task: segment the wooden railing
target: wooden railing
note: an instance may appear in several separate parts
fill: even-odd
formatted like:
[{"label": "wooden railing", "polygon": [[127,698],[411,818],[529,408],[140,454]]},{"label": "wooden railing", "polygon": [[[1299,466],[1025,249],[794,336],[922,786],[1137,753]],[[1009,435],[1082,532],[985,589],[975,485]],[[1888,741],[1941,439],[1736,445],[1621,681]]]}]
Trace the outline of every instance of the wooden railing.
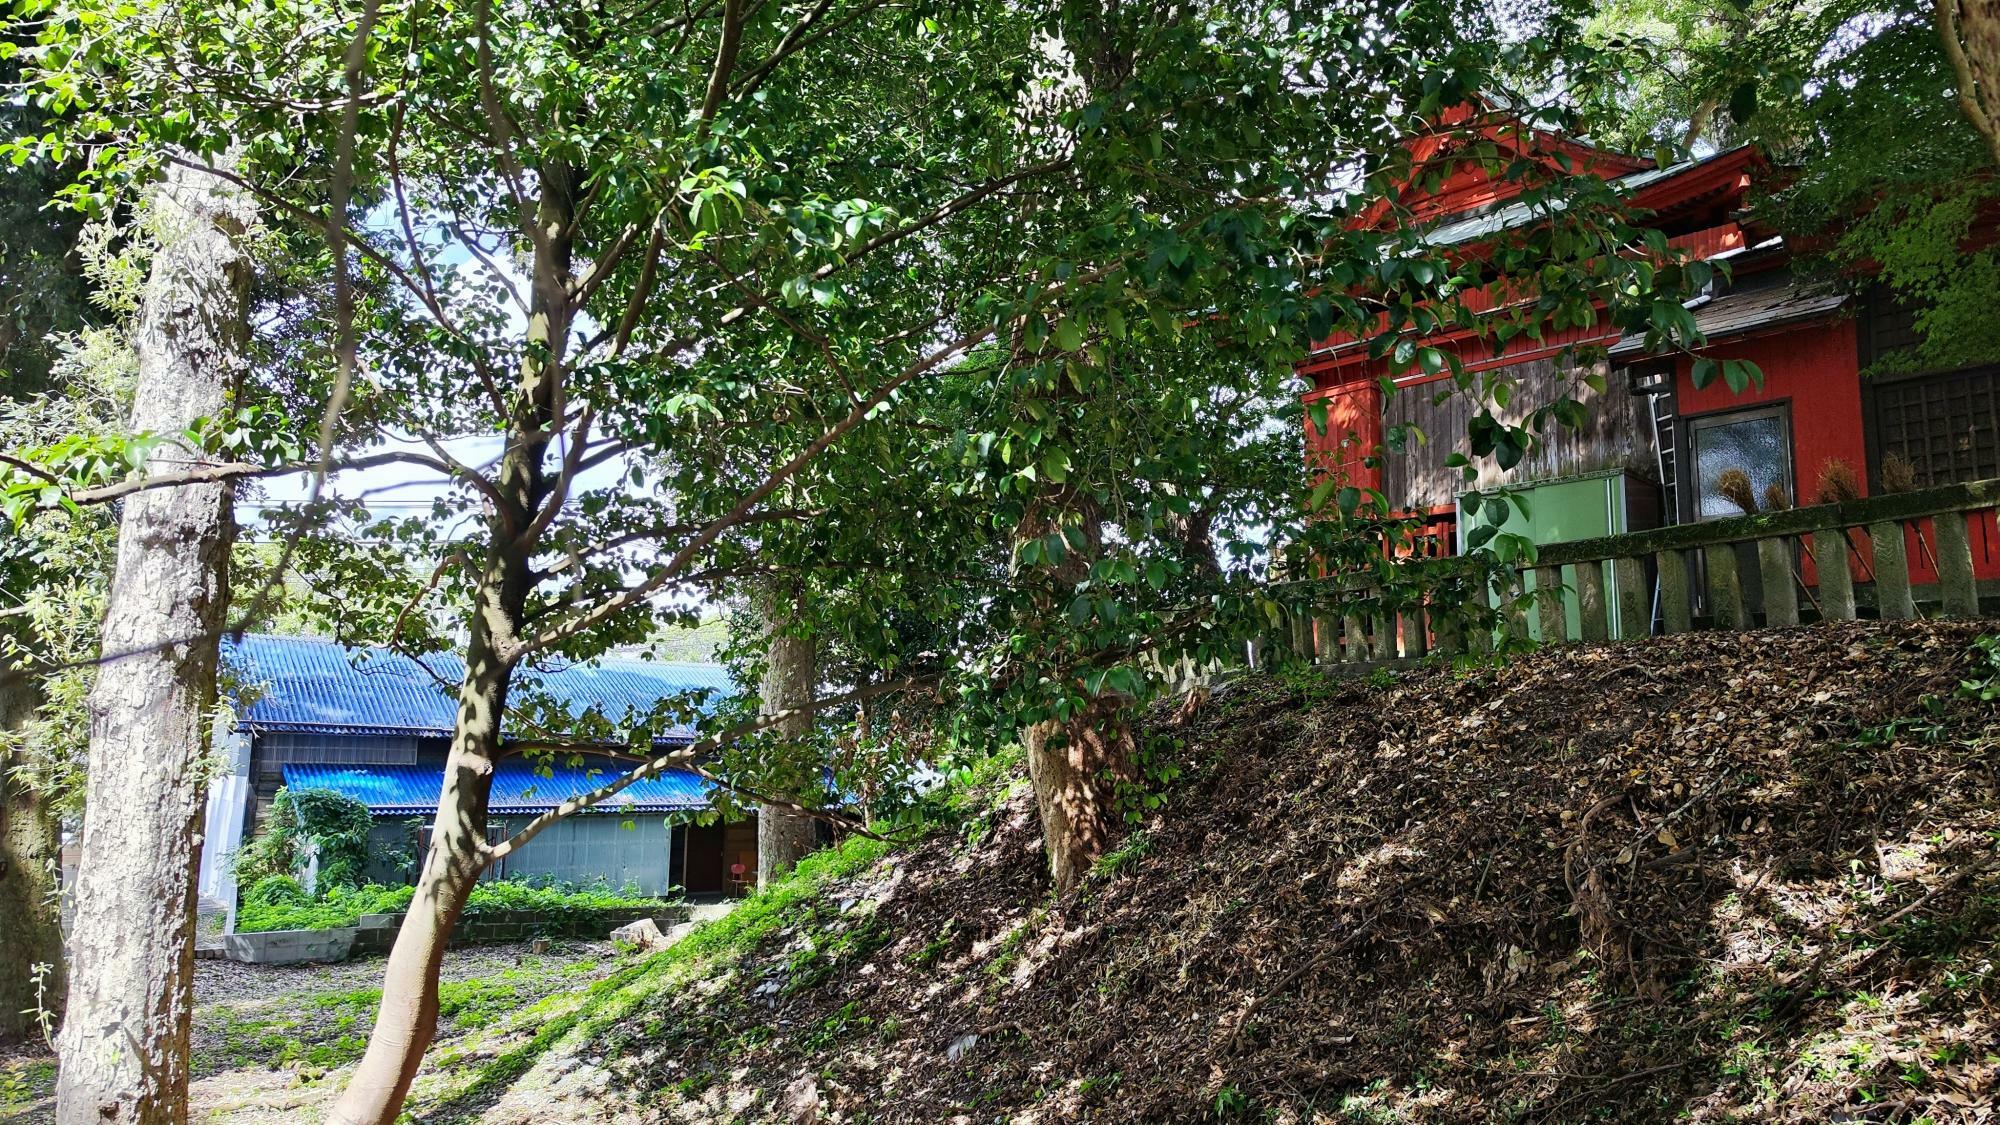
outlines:
[{"label": "wooden railing", "polygon": [[[1399,592],[1368,575],[1323,580],[1317,609],[1291,615],[1286,627],[1255,646],[1265,653],[1278,648],[1325,663],[1362,664],[1487,649],[1496,641],[1601,641],[1689,631],[1699,625],[1729,629],[1800,624],[1804,620],[1851,620],[1864,613],[1889,620],[1916,617],[1920,598],[1946,616],[1974,616],[1982,612],[1969,519],[2000,506],[2000,478],[1541,546],[1534,559],[1481,580],[1472,605],[1440,604],[1438,593],[1410,594],[1428,587],[1422,569],[1464,566],[1460,559],[1410,559],[1396,562]],[[1914,538],[1935,583],[1913,585],[1908,543]]]}]

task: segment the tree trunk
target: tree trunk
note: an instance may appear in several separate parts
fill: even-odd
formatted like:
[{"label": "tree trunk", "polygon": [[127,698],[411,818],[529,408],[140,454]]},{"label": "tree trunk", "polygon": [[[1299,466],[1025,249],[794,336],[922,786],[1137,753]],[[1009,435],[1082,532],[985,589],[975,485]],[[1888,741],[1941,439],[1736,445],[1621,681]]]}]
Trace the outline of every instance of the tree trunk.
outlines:
[{"label": "tree trunk", "polygon": [[[0,1040],[36,1033],[42,1014],[59,1012],[63,1006],[66,972],[58,897],[60,889],[60,826],[41,794],[15,775],[9,753],[0,752],[0,952]],[[25,720],[33,713],[34,693],[24,687],[0,687],[0,729]]]},{"label": "tree trunk", "polygon": [[[1020,732],[1041,822],[1052,880],[1059,894],[1074,887],[1118,834],[1122,822],[1116,799],[1118,782],[1129,779],[1135,757],[1124,697],[1109,694],[1099,697],[1087,711],[1067,722],[1049,720],[1029,725]],[[1016,532],[1017,543],[1045,537],[1067,525],[1081,532],[1082,546],[1073,544],[1062,563],[1035,577],[1047,585],[1040,597],[1041,612],[1052,617],[1063,610],[1101,552],[1100,512],[1089,493],[1064,486],[1046,490]]]},{"label": "tree trunk", "polygon": [[1117,803],[1117,784],[1132,777],[1135,744],[1122,700],[1108,696],[1088,713],[1066,724],[1049,720],[1024,729],[1023,744],[1044,835],[1045,848],[1055,889],[1061,894],[1075,887],[1119,834],[1123,819]]},{"label": "tree trunk", "polygon": [[410,907],[400,927],[384,973],[382,996],[366,1052],[328,1119],[337,1125],[386,1125],[395,1121],[435,1033],[439,1004],[439,973],[457,920],[487,860],[486,813],[493,769],[500,756],[501,721],[513,669],[495,652],[490,631],[476,628],[468,648],[466,677],[460,689],[458,715],[432,838]]},{"label": "tree trunk", "polygon": [[[814,698],[817,675],[817,640],[783,633],[783,620],[775,614],[768,618],[772,634],[767,665],[763,679],[761,713],[767,716],[781,711],[808,708]],[[812,818],[798,814],[782,806],[766,803],[759,809],[757,885],[761,888],[790,871],[803,857],[816,848],[817,828]],[[772,728],[779,737],[795,739],[811,735],[815,718],[807,709]]]},{"label": "tree trunk", "polygon": [[2000,4],[1992,0],[1934,0],[1934,12],[1946,57],[1951,67],[1962,112],[1982,137],[1994,162],[2000,165]]},{"label": "tree trunk", "polygon": [[[204,484],[139,492],[125,501],[101,642],[105,659],[90,697],[90,744],[69,995],[60,1040],[59,1123],[178,1123],[186,1120],[199,819],[233,527],[230,485]],[[135,430],[172,434],[227,407],[247,350],[250,265],[240,243],[255,214],[248,197],[213,176],[176,167],[153,197],[153,218],[161,231],[136,340],[139,368],[133,420]],[[147,472],[183,471],[193,453],[164,446]]]},{"label": "tree trunk", "polygon": [[503,506],[492,511],[486,559],[477,582],[469,622],[466,667],[438,812],[412,904],[399,930],[385,970],[382,998],[364,1057],[328,1117],[329,1125],[394,1125],[436,1029],[440,969],[452,931],[479,876],[491,858],[485,823],[493,771],[502,754],[505,708],[534,579],[531,564],[538,545],[533,520],[552,493],[543,462],[551,434],[562,425],[562,368],[573,312],[570,301],[574,228],[573,185],[566,166],[554,161],[536,173],[540,193],[529,314],[517,389],[506,423],[506,441],[494,484]]}]

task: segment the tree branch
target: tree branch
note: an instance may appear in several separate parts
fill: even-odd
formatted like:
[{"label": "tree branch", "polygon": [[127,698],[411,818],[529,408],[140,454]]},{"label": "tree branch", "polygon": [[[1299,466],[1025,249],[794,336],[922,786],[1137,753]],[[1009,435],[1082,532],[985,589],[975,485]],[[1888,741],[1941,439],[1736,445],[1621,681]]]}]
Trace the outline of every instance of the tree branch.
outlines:
[{"label": "tree branch", "polygon": [[2000,164],[2000,126],[1986,112],[1979,99],[1977,82],[1960,37],[1958,14],[1958,0],[1934,0],[1934,12],[1945,53],[1953,74],[1959,102],[1964,116],[1981,136],[1995,164]]},{"label": "tree branch", "polygon": [[[310,471],[316,464],[259,465],[245,462],[232,462],[203,466],[182,472],[141,477],[72,493],[67,497],[71,502],[85,506],[110,502],[141,492],[186,485],[284,476]],[[371,455],[330,464],[329,472],[357,470],[397,463],[415,464],[431,468],[447,476],[455,475],[446,463],[418,454],[399,451]]]},{"label": "tree branch", "polygon": [[705,140],[711,125],[720,108],[740,48],[743,19],[742,0],[724,0],[719,44],[701,110],[698,140]]},{"label": "tree branch", "polygon": [[507,839],[485,851],[488,865],[523,847],[544,829],[560,820],[600,804],[639,781],[655,777],[664,770],[713,752],[746,736],[769,728],[802,714],[934,684],[935,677],[907,678],[870,685],[838,696],[817,700],[807,706],[763,715],[673,751],[653,757],[634,770],[591,791],[568,800],[538,816]]}]

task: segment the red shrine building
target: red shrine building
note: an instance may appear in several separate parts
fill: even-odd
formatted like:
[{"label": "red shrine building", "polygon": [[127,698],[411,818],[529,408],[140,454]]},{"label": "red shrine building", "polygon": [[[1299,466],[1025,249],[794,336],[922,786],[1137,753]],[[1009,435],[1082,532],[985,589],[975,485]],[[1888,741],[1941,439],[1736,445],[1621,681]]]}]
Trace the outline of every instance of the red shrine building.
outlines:
[{"label": "red shrine building", "polygon": [[[1858,297],[1794,277],[1788,245],[1750,206],[1752,183],[1769,169],[1751,148],[1739,148],[1667,167],[1511,125],[1485,134],[1503,153],[1615,180],[1672,245],[1729,265],[1729,277],[1687,303],[1711,358],[1750,360],[1762,370],[1764,384],[1736,394],[1720,378],[1696,388],[1690,355],[1655,355],[1608,323],[1525,341],[1494,357],[1489,342],[1468,331],[1444,331],[1422,342],[1459,356],[1467,372],[1502,372],[1515,389],[1501,420],[1517,424],[1538,405],[1566,392],[1584,402],[1588,416],[1581,428],[1552,427],[1511,471],[1477,458],[1479,488],[1505,486],[1528,497],[1527,512],[1510,511],[1507,529],[1549,543],[1743,514],[1717,487],[1727,469],[1747,473],[1757,498],[1781,492],[1793,504],[1812,504],[1844,466],[1860,494],[2000,477],[2000,366],[1865,376],[1864,370],[1915,339],[1911,315],[1877,292]],[[1390,378],[1389,360],[1370,357],[1366,342],[1338,338],[1320,343],[1297,368],[1312,384],[1304,399],[1328,407],[1324,433],[1307,420],[1308,453],[1316,467],[1344,472],[1350,483],[1381,489],[1393,508],[1426,522],[1436,554],[1460,552],[1470,523],[1459,509],[1468,484],[1450,456],[1470,453],[1466,426],[1479,407],[1465,394],[1438,394],[1452,386],[1450,370]],[[1433,245],[1468,249],[1536,223],[1544,212],[1518,200],[1522,187],[1462,160],[1438,190],[1402,199]],[[2000,577],[2000,530],[1986,511],[1969,527],[1977,576]],[[1935,569],[1914,526],[1908,552],[1913,582],[1935,582]],[[1588,345],[1609,356],[1592,364],[1604,390],[1583,387],[1573,350]],[[1413,144],[1414,167],[1448,159],[1451,141],[1431,137]],[[1403,423],[1417,426],[1428,439],[1390,451],[1383,435]]]}]

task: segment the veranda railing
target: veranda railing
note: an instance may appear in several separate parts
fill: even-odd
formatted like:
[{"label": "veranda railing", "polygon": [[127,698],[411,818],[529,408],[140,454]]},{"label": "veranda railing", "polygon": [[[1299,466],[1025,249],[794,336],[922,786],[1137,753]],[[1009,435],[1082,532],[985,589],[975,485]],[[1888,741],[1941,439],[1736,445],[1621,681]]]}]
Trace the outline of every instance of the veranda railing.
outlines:
[{"label": "veranda railing", "polygon": [[[1293,615],[1286,626],[1255,647],[1280,646],[1323,663],[1363,664],[1488,648],[1497,638],[1602,641],[1711,628],[1796,625],[1806,620],[1851,620],[1863,614],[1889,619],[1917,617],[1919,598],[1947,616],[1976,616],[1982,611],[1974,560],[1973,517],[2000,507],[2000,478],[1543,546],[1532,561],[1501,570],[1498,597],[1481,581],[1473,606],[1440,604],[1437,594],[1396,594],[1367,576],[1325,579],[1337,593],[1322,613]],[[1402,589],[1424,588],[1423,571],[1457,565],[1450,559],[1408,559],[1395,564]],[[1910,545],[1913,540],[1937,580],[1919,587],[1912,583]],[[1499,627],[1464,623],[1493,617],[1497,611]]]}]

